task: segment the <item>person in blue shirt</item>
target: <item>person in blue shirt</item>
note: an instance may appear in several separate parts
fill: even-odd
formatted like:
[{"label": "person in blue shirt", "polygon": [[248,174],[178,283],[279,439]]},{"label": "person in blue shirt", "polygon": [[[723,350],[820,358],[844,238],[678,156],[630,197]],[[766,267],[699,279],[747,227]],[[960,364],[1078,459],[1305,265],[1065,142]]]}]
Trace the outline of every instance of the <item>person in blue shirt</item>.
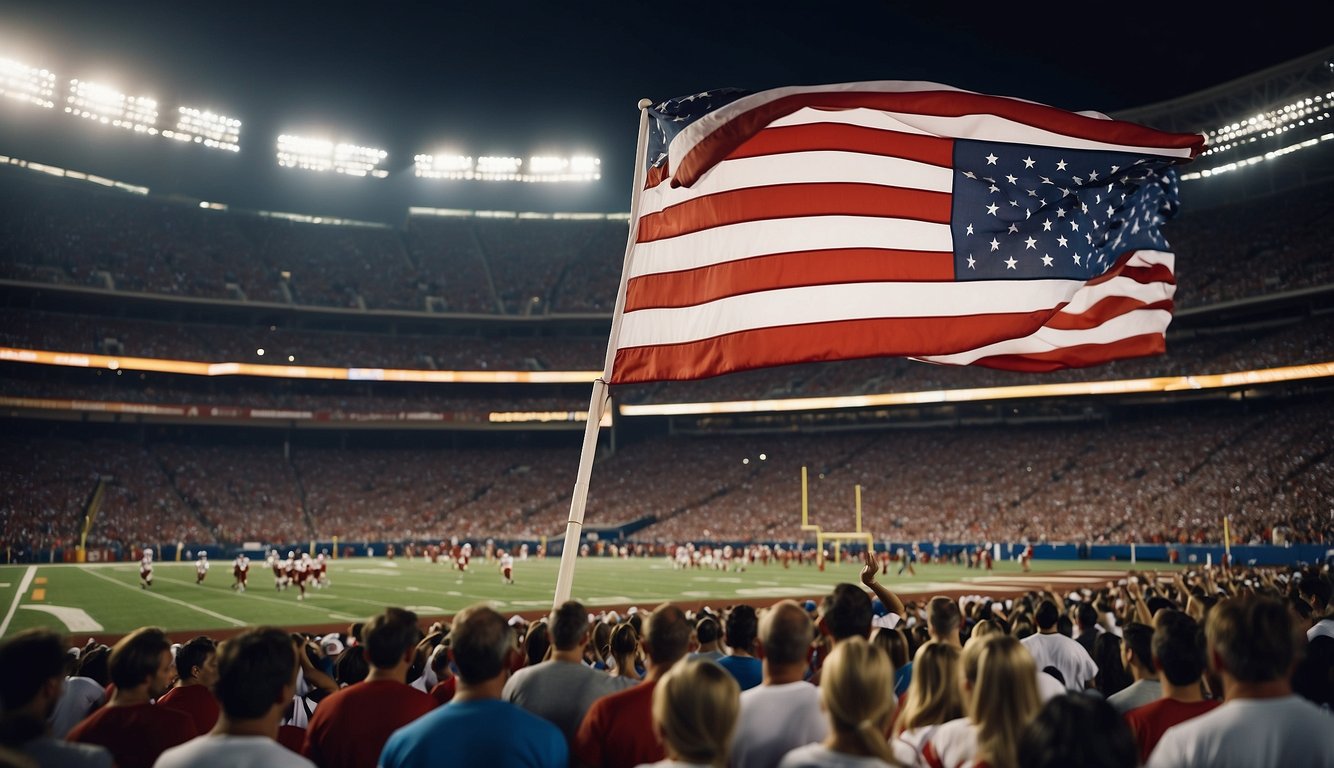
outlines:
[{"label": "person in blue shirt", "polygon": [[466,608],[455,617],[451,633],[451,652],[458,670],[458,690],[452,701],[392,733],[379,758],[379,768],[422,768],[441,765],[482,765],[498,768],[569,768],[569,750],[564,736],[555,725],[500,698],[517,656],[512,629],[504,617],[483,603]]},{"label": "person in blue shirt", "polygon": [[760,685],[762,678],[762,662],[754,656],[758,627],[758,618],[755,610],[751,605],[739,604],[730,610],[725,620],[725,642],[731,653],[717,662],[734,677],[743,691]]}]

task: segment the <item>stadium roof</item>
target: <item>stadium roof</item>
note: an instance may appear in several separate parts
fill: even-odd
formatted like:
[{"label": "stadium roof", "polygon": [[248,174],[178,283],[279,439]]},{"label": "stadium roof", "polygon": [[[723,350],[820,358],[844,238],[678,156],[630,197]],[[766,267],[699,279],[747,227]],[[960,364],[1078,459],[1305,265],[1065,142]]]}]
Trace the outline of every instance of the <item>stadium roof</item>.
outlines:
[{"label": "stadium roof", "polygon": [[466,3],[243,2],[205,6],[155,0],[130,4],[74,0],[10,0],[0,11],[0,54],[73,76],[111,80],[136,93],[176,96],[245,120],[239,162],[273,165],[272,141],[281,133],[306,127],[336,131],[351,141],[388,149],[391,174],[410,166],[414,153],[452,147],[475,155],[594,154],[603,158],[602,181],[564,202],[563,209],[625,210],[639,97],[663,99],[727,85],[755,90],[791,84],[882,79],[931,80],[969,89],[1022,97],[1070,109],[1115,112],[1178,98],[1301,56],[1328,44],[1334,11],[1322,4],[1271,4],[1238,17],[1185,4],[1106,5],[1102,15],[1072,14],[1070,3],[1029,3],[1021,12],[1001,4],[961,3],[906,4],[872,0],[805,3],[683,1],[675,3],[613,2],[554,3],[530,0]]}]

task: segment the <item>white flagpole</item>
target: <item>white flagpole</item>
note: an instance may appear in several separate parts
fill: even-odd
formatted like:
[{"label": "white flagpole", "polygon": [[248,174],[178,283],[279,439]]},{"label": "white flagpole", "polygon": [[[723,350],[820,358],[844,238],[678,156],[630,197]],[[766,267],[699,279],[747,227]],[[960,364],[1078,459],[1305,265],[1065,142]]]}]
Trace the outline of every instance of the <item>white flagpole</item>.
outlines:
[{"label": "white flagpole", "polygon": [[635,158],[635,168],[630,215],[630,224],[622,269],[602,375],[593,384],[581,455],[571,502],[553,602],[555,608],[570,599],[574,572],[581,534],[590,477],[601,421],[610,397],[607,380],[611,376],[623,313],[630,257],[637,237],[639,203],[645,179],[645,158],[648,127],[648,107],[653,103],[647,99],[641,99],[638,104],[641,114]]}]

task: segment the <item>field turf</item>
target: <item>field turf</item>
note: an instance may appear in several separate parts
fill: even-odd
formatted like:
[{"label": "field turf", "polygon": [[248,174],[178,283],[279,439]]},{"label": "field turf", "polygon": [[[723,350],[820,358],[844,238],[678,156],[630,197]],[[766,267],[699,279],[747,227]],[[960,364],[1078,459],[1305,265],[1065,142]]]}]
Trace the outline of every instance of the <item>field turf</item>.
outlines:
[{"label": "field turf", "polygon": [[[31,627],[49,627],[79,640],[89,637],[110,638],[143,625],[161,626],[180,637],[196,630],[221,637],[240,627],[269,624],[290,628],[340,627],[366,618],[389,605],[408,607],[424,618],[450,615],[470,604],[487,601],[504,613],[540,614],[551,607],[558,559],[516,561],[513,585],[503,584],[496,566],[476,559],[467,574],[421,560],[354,559],[330,561],[328,589],[309,591],[306,602],[298,601],[295,587],[276,592],[272,575],[260,562],[251,565],[249,590],[243,594],[231,590],[231,562],[216,562],[203,585],[196,585],[194,563],[156,563],[153,588],[140,589],[137,564],[0,566],[0,611],[5,612],[0,636]],[[852,564],[829,564],[823,572],[812,566],[751,565],[747,571],[677,570],[664,558],[616,560],[588,557],[577,562],[572,596],[592,608],[636,605],[647,608],[667,600],[722,606],[742,601],[763,604],[783,597],[806,598],[827,594],[838,581],[857,582],[860,568]],[[1015,562],[997,562],[993,574],[954,565],[917,564],[917,576],[896,576],[896,563],[881,581],[902,594],[953,594],[1019,592],[1053,583],[1066,588],[1102,585],[1130,567],[1127,562],[1034,560],[1032,574],[1023,574]],[[1145,564],[1140,567],[1161,568],[1163,564]]]}]

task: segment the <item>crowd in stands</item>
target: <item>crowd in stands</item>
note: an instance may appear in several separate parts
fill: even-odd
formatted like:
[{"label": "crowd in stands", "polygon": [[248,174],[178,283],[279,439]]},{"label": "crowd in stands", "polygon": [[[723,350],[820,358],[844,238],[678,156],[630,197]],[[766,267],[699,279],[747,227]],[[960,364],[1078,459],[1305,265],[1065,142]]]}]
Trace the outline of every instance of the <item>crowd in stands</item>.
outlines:
[{"label": "crowd in stands", "polygon": [[[236,301],[243,300],[345,308],[518,315],[611,312],[623,261],[627,227],[625,220],[411,216],[403,227],[313,224],[238,212],[201,209],[187,201],[134,195],[9,171],[0,177],[0,199],[8,213],[0,226],[0,278]],[[1167,226],[1168,238],[1179,255],[1177,306],[1192,307],[1328,284],[1334,279],[1334,266],[1324,233],[1332,192],[1328,186],[1316,186],[1216,208],[1188,212]]]},{"label": "crowd in stands", "polygon": [[264,302],[334,308],[515,315],[609,312],[617,289],[627,229],[625,220],[412,217],[403,228],[380,225],[330,225],[248,213],[208,210],[184,200],[133,195],[6,171],[0,178],[0,199],[8,214],[0,225],[0,278],[231,301]]},{"label": "crowd in stands", "polygon": [[997,768],[1235,766],[1334,766],[1334,616],[1328,567],[1129,572],[1127,578],[1062,594],[1051,587],[1012,595],[937,596],[906,601],[876,579],[880,566],[866,554],[859,584],[839,583],[820,601],[694,608],[676,603],[595,614],[571,600],[532,622],[479,603],[428,627],[411,611],[393,606],[342,631],[311,635],[254,627],[217,642],[205,635],[174,645],[160,628],[140,627],[109,647],[91,642],[75,648],[50,630],[26,630],[0,644],[0,758],[15,766],[222,767],[413,768],[440,765],[765,768],[903,767]]},{"label": "crowd in stands", "polygon": [[[1173,415],[1150,413],[1103,422],[986,426],[804,435],[685,435],[630,441],[595,462],[585,516],[594,526],[649,521],[635,536],[642,541],[802,541],[800,469],[808,467],[809,521],[833,532],[854,530],[854,486],[861,486],[863,528],[878,540],[940,542],[1198,543],[1219,541],[1221,518],[1228,515],[1233,544],[1334,541],[1329,499],[1334,498],[1334,435],[1328,428],[1328,401],[1318,400],[1275,407],[1201,409]],[[530,538],[562,534],[579,456],[574,433],[562,441],[423,448],[318,447],[236,444],[141,443],[7,436],[0,443],[11,459],[0,471],[0,541],[30,552],[77,542],[86,505],[100,477],[107,479],[107,504],[93,522],[90,541],[130,547],[183,541],[205,544],[255,540],[438,541],[456,537]]]}]

